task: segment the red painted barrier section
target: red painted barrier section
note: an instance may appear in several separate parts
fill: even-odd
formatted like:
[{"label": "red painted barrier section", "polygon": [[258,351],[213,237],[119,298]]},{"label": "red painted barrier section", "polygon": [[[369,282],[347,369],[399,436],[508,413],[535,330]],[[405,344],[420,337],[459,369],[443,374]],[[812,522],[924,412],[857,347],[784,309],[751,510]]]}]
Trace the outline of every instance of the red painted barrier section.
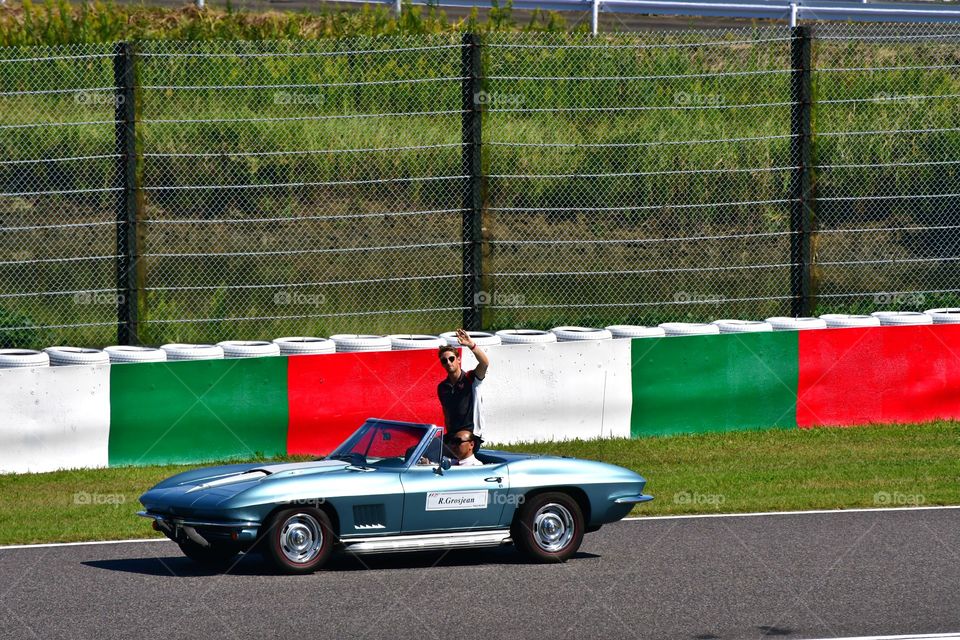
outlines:
[{"label": "red painted barrier section", "polygon": [[960,420],[960,325],[897,326],[799,331],[799,366],[797,424],[801,427],[825,425],[850,425],[870,423],[908,423],[950,418]]},{"label": "red painted barrier section", "polygon": [[444,370],[439,366],[436,349],[406,351],[346,353],[292,356],[288,358],[288,387],[289,421],[287,440],[287,454],[306,454],[325,455],[359,427],[366,418],[373,417],[438,424],[443,425],[443,416],[436,392],[437,384],[444,378]]}]

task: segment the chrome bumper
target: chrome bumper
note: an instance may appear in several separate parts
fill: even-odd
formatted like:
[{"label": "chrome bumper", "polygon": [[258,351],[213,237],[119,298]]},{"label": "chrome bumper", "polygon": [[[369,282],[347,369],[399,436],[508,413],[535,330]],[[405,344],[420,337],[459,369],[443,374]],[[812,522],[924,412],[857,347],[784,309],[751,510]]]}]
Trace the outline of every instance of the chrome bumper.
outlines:
[{"label": "chrome bumper", "polygon": [[652,495],[642,494],[635,496],[626,496],[614,499],[614,504],[637,504],[647,502],[653,500],[654,497]]},{"label": "chrome bumper", "polygon": [[151,513],[147,511],[138,511],[137,515],[143,517],[174,524],[181,526],[202,527],[216,527],[235,528],[239,529],[246,528],[259,528],[260,522],[248,521],[218,522],[212,521],[195,520],[178,516]]},{"label": "chrome bumper", "polygon": [[251,521],[221,522],[198,520],[168,515],[151,513],[147,511],[138,511],[137,516],[153,519],[157,530],[162,532],[174,541],[181,542],[183,537],[205,548],[211,546],[209,541],[196,530],[197,527],[210,528],[218,528],[230,531],[234,540],[243,540],[250,541],[256,538],[260,523]]}]

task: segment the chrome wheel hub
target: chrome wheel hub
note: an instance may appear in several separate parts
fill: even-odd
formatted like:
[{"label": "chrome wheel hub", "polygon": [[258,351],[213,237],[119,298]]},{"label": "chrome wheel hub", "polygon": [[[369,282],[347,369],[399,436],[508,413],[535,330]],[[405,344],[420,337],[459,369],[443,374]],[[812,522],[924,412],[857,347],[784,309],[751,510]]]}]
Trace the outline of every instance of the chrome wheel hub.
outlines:
[{"label": "chrome wheel hub", "polygon": [[551,503],[539,509],[535,515],[533,525],[533,534],[536,544],[543,550],[549,552],[557,552],[565,548],[570,542],[574,535],[574,520],[569,510],[561,504]]},{"label": "chrome wheel hub", "polygon": [[279,539],[280,548],[285,557],[293,563],[302,564],[310,562],[318,555],[323,545],[323,532],[320,524],[312,515],[300,513],[290,517],[282,524]]}]

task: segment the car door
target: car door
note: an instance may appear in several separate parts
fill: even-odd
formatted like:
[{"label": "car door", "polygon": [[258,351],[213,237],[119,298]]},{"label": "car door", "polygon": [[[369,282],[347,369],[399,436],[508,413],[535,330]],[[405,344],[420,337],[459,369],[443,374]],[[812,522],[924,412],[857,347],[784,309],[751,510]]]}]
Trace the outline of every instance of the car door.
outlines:
[{"label": "car door", "polygon": [[454,466],[440,474],[436,473],[437,465],[414,465],[400,474],[404,492],[402,527],[404,533],[492,528],[498,527],[505,503],[508,499],[509,483],[507,463],[476,466]]}]

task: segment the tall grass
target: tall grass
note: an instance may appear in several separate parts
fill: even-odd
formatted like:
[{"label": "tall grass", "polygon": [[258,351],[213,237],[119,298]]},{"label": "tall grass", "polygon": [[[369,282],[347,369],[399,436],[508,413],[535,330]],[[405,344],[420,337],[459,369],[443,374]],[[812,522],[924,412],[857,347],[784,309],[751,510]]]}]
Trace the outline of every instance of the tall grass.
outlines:
[{"label": "tall grass", "polygon": [[510,0],[498,5],[495,0],[485,19],[475,10],[465,18],[452,20],[440,8],[405,5],[399,17],[383,4],[365,5],[357,11],[322,7],[308,12],[247,12],[231,10],[229,3],[226,9],[198,9],[191,5],[176,9],[96,2],[71,3],[67,0],[48,0],[37,6],[30,0],[20,2],[0,6],[0,46],[45,46],[113,42],[124,40],[269,40],[335,38],[363,36],[418,35],[468,31],[479,32],[506,31],[563,31],[567,29],[563,16],[555,12],[534,11],[521,23],[514,19]]}]

